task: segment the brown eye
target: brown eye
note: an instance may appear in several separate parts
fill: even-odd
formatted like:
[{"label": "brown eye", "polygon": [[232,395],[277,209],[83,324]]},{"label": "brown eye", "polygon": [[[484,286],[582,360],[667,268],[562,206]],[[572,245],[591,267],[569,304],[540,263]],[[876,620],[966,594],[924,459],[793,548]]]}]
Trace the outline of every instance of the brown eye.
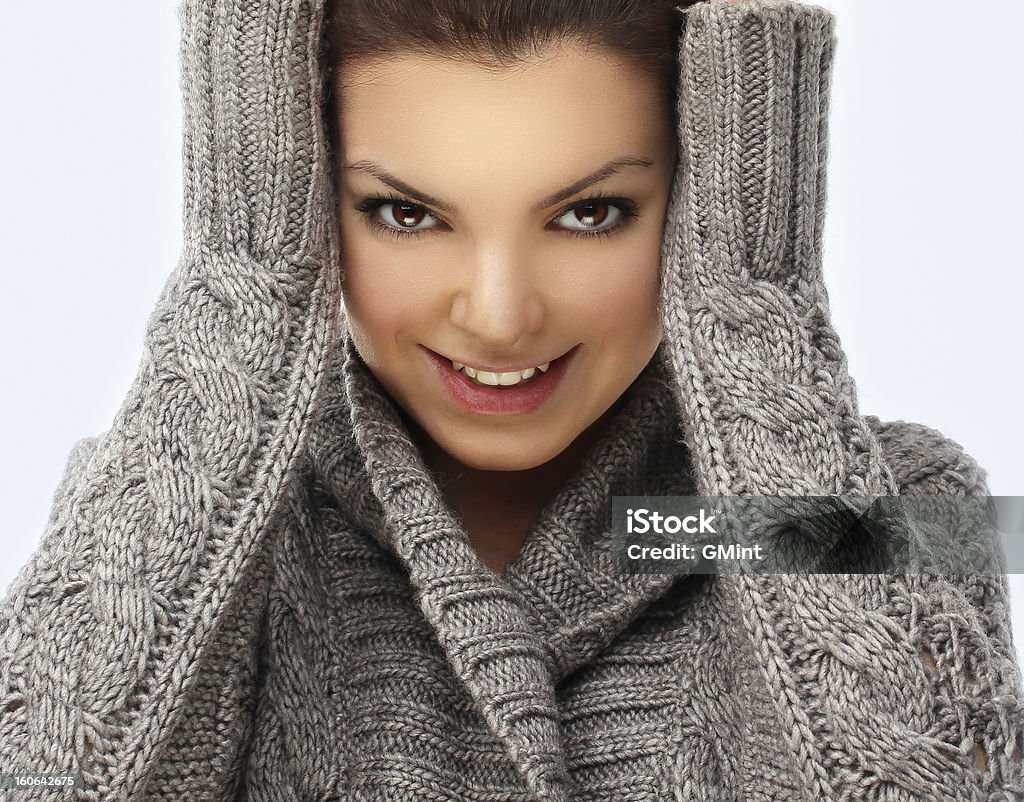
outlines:
[{"label": "brown eye", "polygon": [[378,205],[379,213],[385,225],[391,228],[399,230],[407,230],[414,233],[428,230],[435,227],[435,225],[420,226],[426,221],[433,220],[433,216],[429,214],[423,206],[407,202],[392,201]]},{"label": "brown eye", "polygon": [[566,211],[556,219],[557,223],[571,233],[589,233],[593,229],[595,234],[614,229],[620,224],[621,220],[626,214],[618,204],[603,199],[585,201]]},{"label": "brown eye", "polygon": [[573,212],[577,220],[584,225],[590,227],[600,226],[608,216],[609,210],[609,204],[602,202],[596,203],[587,203],[577,207]]},{"label": "brown eye", "polygon": [[395,217],[397,222],[401,225],[409,227],[415,227],[421,222],[425,215],[425,210],[421,207],[411,204],[395,204]]}]

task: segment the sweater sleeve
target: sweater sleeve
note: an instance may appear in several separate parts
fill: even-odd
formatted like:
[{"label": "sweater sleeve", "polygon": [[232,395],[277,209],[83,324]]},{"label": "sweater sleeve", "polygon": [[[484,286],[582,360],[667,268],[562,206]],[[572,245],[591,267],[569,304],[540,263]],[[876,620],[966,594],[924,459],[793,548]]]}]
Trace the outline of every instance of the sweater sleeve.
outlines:
[{"label": "sweater sleeve", "polygon": [[[238,598],[256,572],[270,526],[302,450],[335,339],[340,298],[339,266],[325,137],[322,128],[318,4],[290,4],[286,14],[274,5],[188,0],[180,7],[183,110],[183,251],[150,316],[137,375],[107,431],[74,449],[39,545],[0,605],[0,773],[76,775],[81,799],[139,799],[158,762],[175,759],[166,749],[181,718],[195,709],[197,681],[218,658],[221,632],[253,633],[259,606]],[[67,788],[34,787],[33,800],[68,798]],[[244,736],[244,722],[231,725],[235,743]]]},{"label": "sweater sleeve", "polygon": [[[921,464],[907,465],[859,411],[855,389],[831,316],[822,264],[834,19],[824,7],[787,0],[712,0],[686,9],[680,68],[680,171],[673,189],[664,257],[663,326],[686,420],[700,494],[712,496],[877,496],[985,493],[975,466],[944,439],[913,442],[906,452]],[[779,737],[791,755],[786,778],[801,799],[878,798],[908,800],[1012,799],[1024,795],[1020,746],[1024,696],[1010,632],[1005,577],[883,574],[757,573],[720,576],[736,603],[777,714]]]},{"label": "sweater sleeve", "polygon": [[690,425],[684,431],[703,493],[710,495],[766,495],[867,494],[893,491],[893,479],[857,408],[854,385],[831,317],[823,260],[831,74],[836,42],[833,16],[821,6],[784,0],[713,0],[686,7],[681,39],[678,89],[679,163],[669,201],[663,256],[661,312],[667,355],[681,393],[679,402]]},{"label": "sweater sleeve", "polygon": [[[930,592],[918,597],[922,604],[914,611],[913,630],[920,638],[919,653],[935,686],[936,698],[951,707],[954,698],[966,707],[967,715],[961,717],[972,749],[976,767],[984,776],[995,779],[1003,790],[1024,793],[1024,684],[1013,634],[1008,580],[1004,571],[975,574],[949,574],[921,579]],[[883,422],[872,416],[866,418],[883,447],[888,463],[898,478],[900,496],[940,496],[976,499],[983,503],[990,494],[986,472],[960,444],[930,426],[900,420]],[[967,546],[975,549],[997,545],[995,540],[979,537]],[[930,615],[944,616],[944,626],[922,626]],[[1001,554],[993,554],[993,565],[1005,569]]]}]

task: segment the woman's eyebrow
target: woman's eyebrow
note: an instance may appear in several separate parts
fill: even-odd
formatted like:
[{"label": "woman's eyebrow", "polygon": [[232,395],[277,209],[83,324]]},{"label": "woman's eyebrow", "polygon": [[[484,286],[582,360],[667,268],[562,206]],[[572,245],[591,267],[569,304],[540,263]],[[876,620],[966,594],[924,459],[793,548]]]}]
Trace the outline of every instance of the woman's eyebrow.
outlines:
[{"label": "woman's eyebrow", "polygon": [[[651,167],[655,163],[651,160],[634,157],[627,157],[612,160],[583,178],[555,192],[535,205],[531,211],[539,212],[566,199],[627,167]],[[367,160],[362,160],[345,164],[344,169],[366,172],[401,193],[419,202],[452,214],[457,213],[454,206],[415,188],[393,175],[377,163]]]}]

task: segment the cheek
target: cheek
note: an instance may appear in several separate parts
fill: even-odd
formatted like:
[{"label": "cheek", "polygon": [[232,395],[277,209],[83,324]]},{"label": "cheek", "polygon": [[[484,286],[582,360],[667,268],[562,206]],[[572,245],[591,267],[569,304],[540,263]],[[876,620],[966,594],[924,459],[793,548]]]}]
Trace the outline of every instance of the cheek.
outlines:
[{"label": "cheek", "polygon": [[580,284],[577,296],[581,307],[579,311],[586,316],[591,326],[604,332],[629,330],[639,333],[641,329],[648,329],[658,321],[658,299],[660,284],[660,263],[656,254],[634,252],[624,253],[617,258],[603,259],[587,266],[587,281]]},{"label": "cheek", "polygon": [[346,312],[354,330],[358,329],[381,344],[386,341],[394,341],[401,332],[414,327],[425,315],[424,294],[425,290],[421,283],[410,279],[410,268],[379,247],[355,243],[343,249],[344,268],[343,291]]}]

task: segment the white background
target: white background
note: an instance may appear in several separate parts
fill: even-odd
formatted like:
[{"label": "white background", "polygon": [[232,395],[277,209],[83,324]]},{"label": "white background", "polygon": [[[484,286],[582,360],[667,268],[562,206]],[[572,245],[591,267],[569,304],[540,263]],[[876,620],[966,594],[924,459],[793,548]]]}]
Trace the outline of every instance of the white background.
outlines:
[{"label": "white background", "polygon": [[[938,0],[833,0],[839,41],[834,74],[826,266],[833,316],[858,387],[861,413],[929,424],[957,440],[988,470],[993,495],[1024,495],[1022,385],[1018,345],[1024,341],[1020,241],[1024,163],[1019,89],[1024,80],[1018,33],[1024,28],[1024,4]],[[0,192],[0,328],[5,377],[0,406],[4,458],[0,464],[0,496],[5,522],[0,538],[0,591],[4,591],[41,537],[50,502],[74,440],[107,429],[136,372],[147,318],[167,275],[175,268],[180,240],[180,139],[176,5],[169,3],[53,0],[47,3],[5,3],[0,45],[0,149],[5,164]],[[1024,575],[1012,576],[1015,643],[1024,656]]]}]

